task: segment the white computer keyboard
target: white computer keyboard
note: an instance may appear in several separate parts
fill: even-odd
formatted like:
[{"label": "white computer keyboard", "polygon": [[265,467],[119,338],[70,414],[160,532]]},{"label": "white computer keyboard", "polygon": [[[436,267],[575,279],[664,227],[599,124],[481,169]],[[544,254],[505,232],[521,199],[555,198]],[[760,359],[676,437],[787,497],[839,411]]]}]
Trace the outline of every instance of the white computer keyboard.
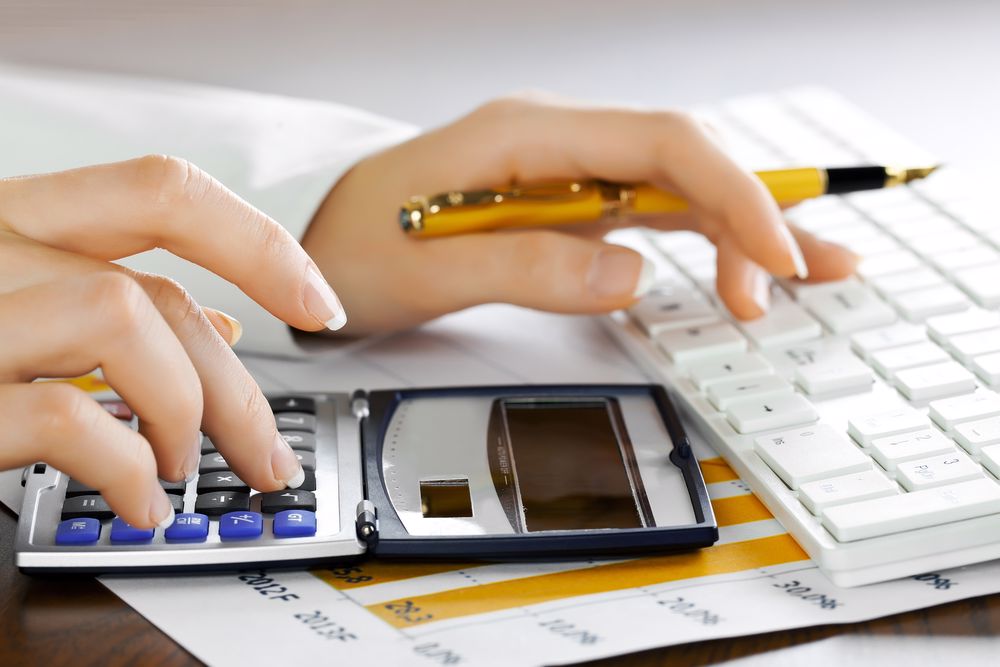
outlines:
[{"label": "white computer keyboard", "polygon": [[[658,262],[658,287],[629,311],[608,317],[609,328],[653,378],[670,385],[688,417],[836,584],[856,586],[1000,557],[1000,395],[989,389],[1000,385],[1000,211],[978,203],[954,173],[946,169],[916,186],[814,200],[788,212],[789,220],[824,239],[841,243],[864,257],[855,277],[838,283],[806,284],[783,281],[773,286],[770,314],[754,322],[734,322],[715,296],[715,250],[707,240],[694,233],[631,232],[620,238]],[[735,157],[749,167],[760,169],[799,165],[906,164],[933,162],[930,157],[831,92],[806,88],[779,95],[747,98],[701,112],[722,134]]]}]

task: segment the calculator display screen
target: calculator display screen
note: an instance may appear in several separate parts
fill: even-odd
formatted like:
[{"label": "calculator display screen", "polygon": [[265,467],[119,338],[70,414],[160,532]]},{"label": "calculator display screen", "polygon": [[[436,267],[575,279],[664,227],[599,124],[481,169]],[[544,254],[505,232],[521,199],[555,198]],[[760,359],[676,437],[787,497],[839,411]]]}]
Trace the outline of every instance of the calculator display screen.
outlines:
[{"label": "calculator display screen", "polygon": [[507,430],[507,446],[524,530],[528,532],[540,531],[621,528],[639,528],[644,525],[637,500],[635,482],[629,472],[631,453],[624,430],[624,422],[613,422],[617,406],[613,401],[588,399],[580,401],[543,402],[510,400],[502,400]]}]

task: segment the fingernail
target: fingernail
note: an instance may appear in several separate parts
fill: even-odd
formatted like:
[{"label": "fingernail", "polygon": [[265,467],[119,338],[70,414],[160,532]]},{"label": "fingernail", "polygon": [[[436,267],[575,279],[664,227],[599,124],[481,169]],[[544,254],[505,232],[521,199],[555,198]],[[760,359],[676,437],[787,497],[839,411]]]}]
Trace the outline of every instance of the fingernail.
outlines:
[{"label": "fingernail", "polygon": [[273,476],[290,488],[298,488],[305,481],[305,474],[299,461],[293,450],[281,436],[277,435],[274,443],[271,460]]},{"label": "fingernail", "polygon": [[194,445],[187,455],[183,464],[182,473],[186,482],[190,482],[197,475],[201,457],[202,434],[198,433]]},{"label": "fingernail", "polygon": [[600,250],[592,260],[586,278],[586,287],[592,293],[601,297],[621,297],[627,295],[637,298],[647,293],[652,287],[655,276],[655,270],[651,263],[635,251],[618,247],[611,247]]},{"label": "fingernail", "polygon": [[161,488],[157,487],[150,508],[150,520],[156,524],[160,528],[165,529],[173,523],[175,517],[175,513],[172,505],[167,495]]},{"label": "fingernail", "polygon": [[230,346],[234,346],[241,338],[243,333],[243,328],[240,321],[224,312],[214,309],[206,308],[205,313],[212,323],[216,330],[220,333]]},{"label": "fingernail", "polygon": [[764,271],[756,270],[753,275],[751,289],[751,296],[754,302],[761,310],[763,315],[770,309],[770,301],[771,277]]},{"label": "fingernail", "polygon": [[791,256],[794,265],[796,277],[802,280],[808,279],[809,272],[806,262],[800,247],[794,238],[790,230],[787,226],[782,225],[779,228],[783,236],[787,250]]},{"label": "fingernail", "polygon": [[326,326],[328,330],[335,331],[340,329],[347,323],[347,315],[340,301],[330,286],[315,268],[311,267],[307,271],[303,297],[306,309],[311,315]]}]

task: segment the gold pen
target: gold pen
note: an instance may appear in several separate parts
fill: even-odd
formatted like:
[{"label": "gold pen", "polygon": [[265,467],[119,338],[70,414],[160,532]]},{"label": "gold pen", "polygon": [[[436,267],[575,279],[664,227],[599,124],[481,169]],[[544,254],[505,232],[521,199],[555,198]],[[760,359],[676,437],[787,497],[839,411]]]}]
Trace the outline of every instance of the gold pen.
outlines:
[{"label": "gold pen", "polygon": [[[628,184],[594,180],[568,181],[471,191],[451,191],[429,196],[414,196],[401,208],[399,221],[404,231],[413,236],[428,237],[487,231],[506,228],[550,226],[613,219],[629,215],[674,213],[686,211],[689,205],[683,198],[645,183]],[[936,170],[937,166],[906,168],[882,166],[858,166],[827,168],[802,168],[756,172],[778,203],[787,204],[828,194],[838,194],[891,187],[924,178]]]}]

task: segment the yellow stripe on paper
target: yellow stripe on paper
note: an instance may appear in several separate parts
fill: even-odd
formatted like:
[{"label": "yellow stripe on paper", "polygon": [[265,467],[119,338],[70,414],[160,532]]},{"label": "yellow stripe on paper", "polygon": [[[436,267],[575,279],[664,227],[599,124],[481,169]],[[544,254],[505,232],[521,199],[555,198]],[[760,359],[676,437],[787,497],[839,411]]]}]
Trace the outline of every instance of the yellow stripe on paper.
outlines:
[{"label": "yellow stripe on paper", "polygon": [[752,494],[748,494],[713,500],[711,502],[717,522],[720,527],[752,522],[774,518],[769,510]]},{"label": "yellow stripe on paper", "polygon": [[450,590],[370,605],[366,609],[395,627],[412,627],[432,622],[544,603],[572,597],[604,593],[686,579],[730,573],[804,560],[809,558],[788,534],[719,545],[693,552],[612,563],[582,570],[574,570]]},{"label": "yellow stripe on paper", "polygon": [[361,587],[462,570],[482,564],[458,563],[411,562],[372,561],[352,566],[319,570],[314,570],[312,574],[338,590],[361,588]]},{"label": "yellow stripe on paper", "polygon": [[711,484],[715,483],[735,480],[739,479],[734,470],[720,457],[698,461],[706,484]]},{"label": "yellow stripe on paper", "polygon": [[87,375],[71,378],[46,379],[38,380],[41,382],[57,382],[70,384],[90,393],[95,393],[113,390],[101,377],[95,374],[87,374]]}]

